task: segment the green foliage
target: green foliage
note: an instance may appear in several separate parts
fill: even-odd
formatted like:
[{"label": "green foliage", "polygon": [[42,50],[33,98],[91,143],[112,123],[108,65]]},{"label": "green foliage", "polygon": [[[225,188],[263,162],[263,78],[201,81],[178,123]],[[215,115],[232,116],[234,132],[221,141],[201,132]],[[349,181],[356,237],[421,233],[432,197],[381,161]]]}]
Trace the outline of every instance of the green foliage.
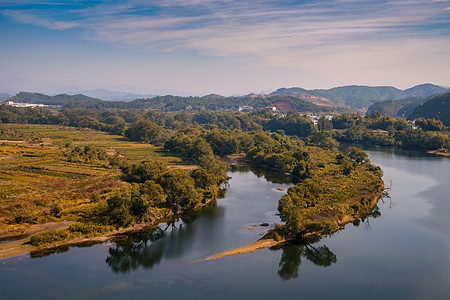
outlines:
[{"label": "green foliage", "polygon": [[107,200],[108,208],[108,215],[113,224],[120,226],[126,226],[138,222],[152,220],[152,208],[160,206],[165,204],[166,197],[165,192],[159,184],[153,181],[149,180],[141,184],[134,183],[123,187],[117,191]]},{"label": "green foliage", "polygon": [[142,119],[131,124],[129,128],[125,132],[125,136],[131,140],[138,141],[155,144],[160,144],[162,141],[162,129],[156,124],[146,119]]},{"label": "green foliage", "polygon": [[93,237],[101,235],[109,232],[114,230],[114,227],[106,225],[102,225],[90,223],[79,223],[81,222],[73,224],[69,226],[68,231],[73,234],[76,235],[80,234],[86,237]]},{"label": "green foliage", "polygon": [[445,128],[442,122],[443,121],[432,119],[419,118],[415,120],[415,125],[420,127],[422,130],[427,131],[441,131]]},{"label": "green foliage", "polygon": [[326,132],[322,131],[314,134],[315,135],[309,136],[306,140],[307,144],[334,151],[337,150],[338,145],[339,143],[334,139],[333,138],[330,132]]},{"label": "green foliage", "polygon": [[411,114],[408,118],[412,120],[419,118],[433,119],[440,120],[446,126],[450,126],[450,92],[437,96],[424,103],[416,108]]},{"label": "green foliage", "polygon": [[180,132],[174,135],[164,143],[164,148],[179,154],[196,162],[203,156],[209,156],[214,155],[210,145],[202,138],[197,136],[188,135],[182,132]]},{"label": "green foliage", "polygon": [[369,164],[370,162],[367,153],[360,149],[356,147],[350,146],[352,147],[347,147],[344,151],[344,152],[350,159],[359,164]]},{"label": "green foliage", "polygon": [[[396,146],[408,149],[435,150],[440,149],[444,150],[449,148],[449,135],[444,132],[436,132],[443,130],[444,126],[440,120],[419,118],[415,123],[426,129],[436,131],[434,132],[429,132],[413,129],[409,129],[409,124],[404,118],[395,119],[389,116],[382,116],[375,110],[359,121],[359,125],[352,125],[348,124],[348,128],[339,132],[334,132],[333,136],[339,141],[352,142],[384,146]],[[352,117],[348,115],[342,115],[333,117],[333,122],[339,123],[339,120],[347,120]]]},{"label": "green foliage", "polygon": [[341,115],[337,115],[332,118],[332,124],[333,128],[338,129],[344,129],[351,128],[356,125],[356,124],[360,118],[360,115],[356,115],[342,114]]},{"label": "green foliage", "polygon": [[60,243],[76,237],[80,235],[79,234],[75,234],[66,229],[63,229],[59,230],[54,230],[44,231],[39,233],[32,236],[31,235],[30,241],[31,245],[38,247],[41,247],[50,244],[56,243]]},{"label": "green foliage", "polygon": [[406,118],[411,114],[416,107],[424,103],[427,99],[427,97],[410,97],[405,99],[397,100],[389,100],[375,103],[370,106],[367,111],[367,115],[377,110],[382,116],[390,116],[394,117],[396,116]]},{"label": "green foliage", "polygon": [[333,128],[332,122],[328,119],[327,119],[323,116],[321,116],[318,120],[318,130],[321,131],[331,131]]},{"label": "green foliage", "polygon": [[[278,205],[281,219],[286,223],[284,228],[286,237],[300,237],[311,234],[325,235],[330,234],[339,228],[339,221],[345,216],[349,216],[356,213],[363,214],[370,212],[372,208],[373,202],[366,199],[374,199],[380,196],[383,188],[382,173],[380,169],[371,165],[366,153],[354,147],[348,147],[345,152],[334,156],[325,151],[313,152],[312,161],[319,160],[321,166],[307,178],[303,178],[293,187],[289,188],[288,193],[281,198]],[[307,169],[308,163],[303,161],[299,166],[304,165],[303,169]],[[359,207],[357,212],[350,207]]]},{"label": "green foliage", "polygon": [[302,116],[298,113],[288,113],[285,117],[275,116],[265,123],[264,122],[263,126],[265,130],[269,130],[275,132],[279,130],[283,130],[286,135],[296,135],[300,137],[306,137],[314,133],[316,130],[313,123],[307,118]]},{"label": "green foliage", "polygon": [[115,229],[111,226],[94,224],[92,223],[76,223],[71,225],[68,229],[50,230],[41,232],[31,236],[30,241],[31,245],[38,247],[41,247],[65,242],[72,239],[83,236],[84,237],[93,237],[101,235],[109,232]]},{"label": "green foliage", "polygon": [[395,139],[403,148],[410,149],[433,150],[442,149],[450,149],[450,142],[448,134],[444,133],[436,132],[427,132],[420,130],[412,130],[400,131],[395,133]]},{"label": "green foliage", "polygon": [[156,160],[146,160],[141,162],[133,164],[125,165],[122,168],[123,175],[123,179],[128,182],[143,183],[149,180],[157,181],[161,176],[167,169],[167,165],[160,161]]},{"label": "green foliage", "polygon": [[84,163],[98,163],[102,161],[107,161],[108,157],[105,150],[101,148],[91,145],[85,146],[77,146],[71,149],[64,154],[69,162]]},{"label": "green foliage", "polygon": [[195,182],[192,178],[187,175],[185,171],[178,169],[170,169],[160,177],[159,182],[167,196],[167,203],[175,209],[179,207],[185,210],[189,210],[193,208],[201,202],[201,198],[195,188]]}]

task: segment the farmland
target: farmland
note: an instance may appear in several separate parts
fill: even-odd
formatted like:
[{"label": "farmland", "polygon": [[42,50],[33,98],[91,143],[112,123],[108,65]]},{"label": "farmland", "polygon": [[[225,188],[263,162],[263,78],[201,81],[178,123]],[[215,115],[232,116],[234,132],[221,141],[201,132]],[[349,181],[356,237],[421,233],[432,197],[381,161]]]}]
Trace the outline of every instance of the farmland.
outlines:
[{"label": "farmland", "polygon": [[136,162],[146,159],[154,159],[162,161],[171,166],[186,165],[181,159],[170,155],[167,151],[160,147],[129,141],[122,137],[88,129],[79,129],[71,127],[47,125],[3,124],[0,128],[0,236],[19,234],[31,224],[38,224],[59,221],[77,221],[86,218],[93,220],[106,209],[106,199],[110,193],[125,184],[120,178],[121,173],[120,169],[111,165],[108,160],[91,161],[86,163],[69,161],[67,154],[77,146],[83,147],[91,145],[104,150],[109,156]]}]

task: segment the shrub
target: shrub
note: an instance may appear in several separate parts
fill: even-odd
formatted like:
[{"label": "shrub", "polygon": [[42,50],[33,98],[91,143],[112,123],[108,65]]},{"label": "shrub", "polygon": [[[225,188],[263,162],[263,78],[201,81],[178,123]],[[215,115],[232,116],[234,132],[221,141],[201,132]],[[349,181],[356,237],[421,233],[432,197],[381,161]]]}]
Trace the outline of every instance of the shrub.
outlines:
[{"label": "shrub", "polygon": [[98,236],[105,233],[112,231],[114,228],[113,226],[101,225],[94,224],[90,223],[84,224],[86,223],[75,223],[68,228],[69,231],[74,234],[81,234],[85,236],[90,237]]},{"label": "shrub", "polygon": [[31,236],[30,243],[34,246],[40,247],[41,246],[54,243],[65,241],[70,239],[76,237],[76,234],[73,233],[66,229],[63,229],[59,230],[50,230],[35,234],[35,235]]}]

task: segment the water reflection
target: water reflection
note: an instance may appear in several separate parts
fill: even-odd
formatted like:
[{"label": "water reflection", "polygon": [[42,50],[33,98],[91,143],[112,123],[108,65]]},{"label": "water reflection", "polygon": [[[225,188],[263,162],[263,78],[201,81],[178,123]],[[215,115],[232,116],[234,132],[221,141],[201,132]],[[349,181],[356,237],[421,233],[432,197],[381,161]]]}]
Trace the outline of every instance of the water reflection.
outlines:
[{"label": "water reflection", "polygon": [[101,243],[102,242],[92,241],[87,241],[85,242],[81,242],[77,244],[64,245],[50,248],[46,249],[38,250],[30,252],[30,258],[39,258],[49,256],[55,254],[59,254],[67,252],[72,248],[88,248]]},{"label": "water reflection", "polygon": [[305,258],[311,262],[315,265],[324,267],[328,267],[332,264],[337,262],[337,258],[335,254],[325,245],[315,247],[309,243],[303,242],[302,243],[286,245],[281,248],[282,252],[279,264],[278,274],[280,278],[284,281],[296,278],[298,277],[299,268],[301,264],[301,257]]},{"label": "water reflection", "polygon": [[283,173],[278,171],[274,171],[268,170],[264,168],[255,166],[233,166],[232,169],[233,172],[247,172],[251,171],[253,173],[259,178],[263,177],[269,182],[277,184],[290,184],[292,183],[292,179],[291,175]]},{"label": "water reflection", "polygon": [[[140,267],[147,269],[152,269],[153,266],[160,263],[164,253],[165,245],[164,239],[160,239],[165,235],[165,231],[160,228],[152,232],[148,231],[138,232],[134,234],[123,236],[119,239],[115,241],[116,246],[109,248],[106,262],[113,272],[118,273],[127,273]],[[151,243],[160,240],[163,242]]]},{"label": "water reflection", "polygon": [[[108,256],[105,261],[114,273],[128,273],[141,267],[145,269],[151,269],[155,266],[161,263],[163,259],[174,259],[182,257],[187,249],[192,249],[192,243],[195,238],[195,233],[200,233],[194,229],[192,224],[199,216],[203,216],[205,219],[218,218],[222,210],[210,205],[202,210],[175,217],[165,223],[161,223],[156,229],[135,232],[118,236],[112,241],[116,244],[108,249]],[[213,229],[213,226],[208,228],[203,228],[202,235],[208,236],[208,230]]]}]

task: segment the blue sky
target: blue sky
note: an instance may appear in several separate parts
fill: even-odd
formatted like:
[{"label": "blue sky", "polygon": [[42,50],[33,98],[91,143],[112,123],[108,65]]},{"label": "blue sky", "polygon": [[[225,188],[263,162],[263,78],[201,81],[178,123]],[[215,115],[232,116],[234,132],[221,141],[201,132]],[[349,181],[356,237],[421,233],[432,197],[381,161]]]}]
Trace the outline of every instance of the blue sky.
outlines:
[{"label": "blue sky", "polygon": [[327,88],[352,84],[377,86],[388,85],[404,88],[427,82],[450,86],[450,0],[413,0],[383,1],[331,0],[315,1],[217,0],[103,1],[56,1],[2,0],[0,4],[0,91],[26,90],[53,93],[100,88],[119,90],[196,95],[215,93],[227,95],[268,92],[280,87]]}]

